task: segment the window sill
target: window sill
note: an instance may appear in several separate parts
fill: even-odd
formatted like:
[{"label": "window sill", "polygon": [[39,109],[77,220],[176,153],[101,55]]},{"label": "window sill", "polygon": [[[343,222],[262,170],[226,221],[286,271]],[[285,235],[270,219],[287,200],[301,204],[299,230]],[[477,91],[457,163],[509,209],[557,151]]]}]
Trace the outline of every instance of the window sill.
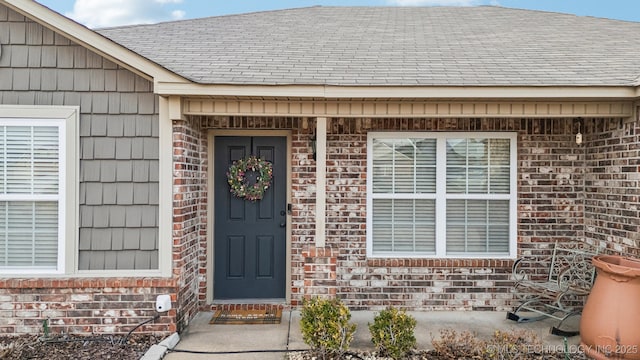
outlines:
[{"label": "window sill", "polygon": [[84,270],[73,273],[56,273],[54,269],[48,270],[27,270],[21,271],[12,269],[11,272],[0,270],[3,273],[0,279],[33,279],[34,277],[40,279],[59,279],[82,278],[104,278],[117,277],[123,279],[132,278],[130,279],[145,278],[171,278],[171,275],[167,276],[159,270],[93,270]]},{"label": "window sill", "polygon": [[367,266],[374,267],[405,267],[409,268],[418,267],[447,267],[480,268],[504,268],[511,269],[515,259],[509,258],[428,258],[395,258],[369,257],[367,260]]},{"label": "window sill", "polygon": [[51,288],[150,288],[171,288],[176,287],[177,283],[176,279],[171,278],[149,277],[133,277],[129,278],[115,277],[67,277],[61,278],[4,278],[0,279],[0,288],[6,289],[15,288],[15,289],[28,288],[46,289]]}]

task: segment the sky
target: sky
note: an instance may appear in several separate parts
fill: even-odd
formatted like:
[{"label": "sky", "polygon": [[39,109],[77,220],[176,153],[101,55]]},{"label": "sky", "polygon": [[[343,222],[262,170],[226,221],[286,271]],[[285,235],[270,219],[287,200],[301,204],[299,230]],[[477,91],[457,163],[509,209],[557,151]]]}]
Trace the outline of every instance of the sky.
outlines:
[{"label": "sky", "polygon": [[640,22],[640,1],[636,0],[36,0],[42,4],[91,28],[98,28],[196,18],[301,7],[320,5],[325,6],[466,6],[489,5],[575,14],[581,16],[590,16]]}]

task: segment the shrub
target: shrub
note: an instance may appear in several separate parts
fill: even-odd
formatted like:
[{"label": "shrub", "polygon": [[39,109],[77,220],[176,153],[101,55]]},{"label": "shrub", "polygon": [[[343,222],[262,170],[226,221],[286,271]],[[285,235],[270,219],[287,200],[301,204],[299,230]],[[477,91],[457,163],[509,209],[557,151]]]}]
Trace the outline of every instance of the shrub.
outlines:
[{"label": "shrub", "polygon": [[480,355],[482,352],[483,342],[477,338],[473,333],[466,331],[458,334],[455,330],[447,329],[442,329],[440,332],[440,339],[433,339],[432,344],[438,355],[445,359],[449,359],[453,360],[458,359],[482,359]]},{"label": "shrub", "polygon": [[349,309],[338,299],[321,299],[316,297],[309,300],[304,300],[301,315],[301,330],[304,342],[311,347],[312,351],[317,353],[324,359],[327,355],[336,354],[340,355],[347,350],[355,332],[356,325],[349,323],[351,316]]},{"label": "shrub", "polygon": [[486,342],[484,348],[484,356],[489,359],[512,360],[521,359],[531,357],[532,353],[531,349],[540,349],[542,344],[536,335],[530,331],[522,330],[514,330],[510,332],[505,332],[497,330],[494,333],[491,339]]},{"label": "shrub", "polygon": [[381,355],[391,357],[394,359],[400,359],[406,356],[416,345],[416,339],[414,333],[416,322],[415,318],[403,311],[391,307],[376,314],[373,324],[369,324],[369,330],[371,334],[373,344]]},{"label": "shrub", "polygon": [[489,359],[504,360],[527,359],[538,359],[539,355],[530,350],[540,348],[540,342],[535,333],[524,330],[516,330],[508,332],[499,331],[495,331],[492,337],[487,340],[478,339],[474,334],[466,331],[457,334],[454,330],[444,329],[440,331],[441,338],[437,340],[432,340],[432,344],[438,355],[445,359],[457,360],[462,358],[467,359]]}]

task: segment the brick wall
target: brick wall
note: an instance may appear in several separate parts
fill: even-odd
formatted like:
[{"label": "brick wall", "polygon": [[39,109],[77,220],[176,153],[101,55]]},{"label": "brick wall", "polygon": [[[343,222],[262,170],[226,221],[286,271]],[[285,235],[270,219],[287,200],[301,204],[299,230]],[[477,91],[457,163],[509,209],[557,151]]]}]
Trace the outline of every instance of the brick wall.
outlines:
[{"label": "brick wall", "polygon": [[[512,262],[504,260],[366,259],[366,140],[368,131],[518,131],[519,201],[519,224],[518,239],[520,252],[532,252],[557,239],[564,240],[580,239],[583,235],[582,214],[583,166],[583,150],[573,142],[573,120],[519,119],[376,119],[370,120],[332,119],[328,139],[327,227],[328,231],[327,245],[336,254],[338,295],[352,308],[378,309],[390,305],[412,309],[431,310],[463,309],[468,310],[502,310],[510,308],[511,290],[510,270]],[[313,288],[308,287],[299,291],[311,296]]]},{"label": "brick wall", "polygon": [[[172,279],[130,278],[87,278],[83,279],[20,279],[0,280],[0,334],[40,334],[43,330],[43,320],[48,319],[51,333],[124,334],[140,323],[155,316],[155,302],[158,294],[171,294],[174,302],[176,298],[173,290],[175,283]],[[155,333],[162,335],[176,331],[176,310],[172,309],[155,321],[145,325],[136,331]]]},{"label": "brick wall", "polygon": [[518,233],[519,253],[546,252],[555,240],[582,240],[584,236],[584,179],[585,148],[575,144],[576,120],[569,119],[331,119],[328,134],[327,184],[327,247],[318,249],[314,245],[315,185],[315,166],[309,146],[309,138],[315,125],[312,120],[301,119],[241,118],[221,118],[205,117],[200,119],[206,128],[292,129],[292,198],[293,203],[292,226],[292,306],[298,306],[305,297],[316,295],[340,297],[353,309],[379,309],[391,304],[408,309],[433,310],[461,309],[468,310],[509,310],[512,296],[510,274],[512,261],[505,260],[433,259],[366,259],[366,141],[368,131],[518,131],[518,182],[519,204]]},{"label": "brick wall", "polygon": [[639,234],[640,218],[639,204],[640,198],[640,113],[636,111],[635,117],[627,119],[598,119],[586,121],[585,128],[585,151],[587,155],[585,187],[585,238],[589,241],[601,246],[606,246],[609,252],[640,258],[640,238]]},{"label": "brick wall", "polygon": [[311,290],[316,295],[335,296],[337,291],[336,282],[336,261],[331,249],[322,249],[319,254],[315,248],[315,200],[316,186],[315,177],[316,169],[310,144],[315,122],[307,120],[307,125],[293,130],[292,155],[292,211],[291,267],[292,278],[291,291],[292,295],[291,306],[300,306],[303,295]]},{"label": "brick wall", "polygon": [[180,120],[173,120],[173,127],[173,239],[172,262],[173,276],[177,279],[178,295],[177,293],[178,309],[177,318],[179,331],[187,326],[190,319],[195,315],[206,299],[206,272],[207,240],[206,236],[207,220],[207,136],[206,131],[202,131],[198,121]]}]

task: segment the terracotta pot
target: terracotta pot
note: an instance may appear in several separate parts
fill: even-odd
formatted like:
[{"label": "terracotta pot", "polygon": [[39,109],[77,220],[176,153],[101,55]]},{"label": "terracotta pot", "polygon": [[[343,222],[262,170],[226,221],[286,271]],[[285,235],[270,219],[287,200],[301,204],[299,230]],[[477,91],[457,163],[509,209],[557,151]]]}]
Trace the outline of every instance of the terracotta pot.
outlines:
[{"label": "terracotta pot", "polygon": [[586,354],[596,359],[640,359],[640,260],[620,256],[600,255],[593,257],[592,262],[596,268],[597,276],[593,287],[582,312],[580,327],[581,344]]}]

